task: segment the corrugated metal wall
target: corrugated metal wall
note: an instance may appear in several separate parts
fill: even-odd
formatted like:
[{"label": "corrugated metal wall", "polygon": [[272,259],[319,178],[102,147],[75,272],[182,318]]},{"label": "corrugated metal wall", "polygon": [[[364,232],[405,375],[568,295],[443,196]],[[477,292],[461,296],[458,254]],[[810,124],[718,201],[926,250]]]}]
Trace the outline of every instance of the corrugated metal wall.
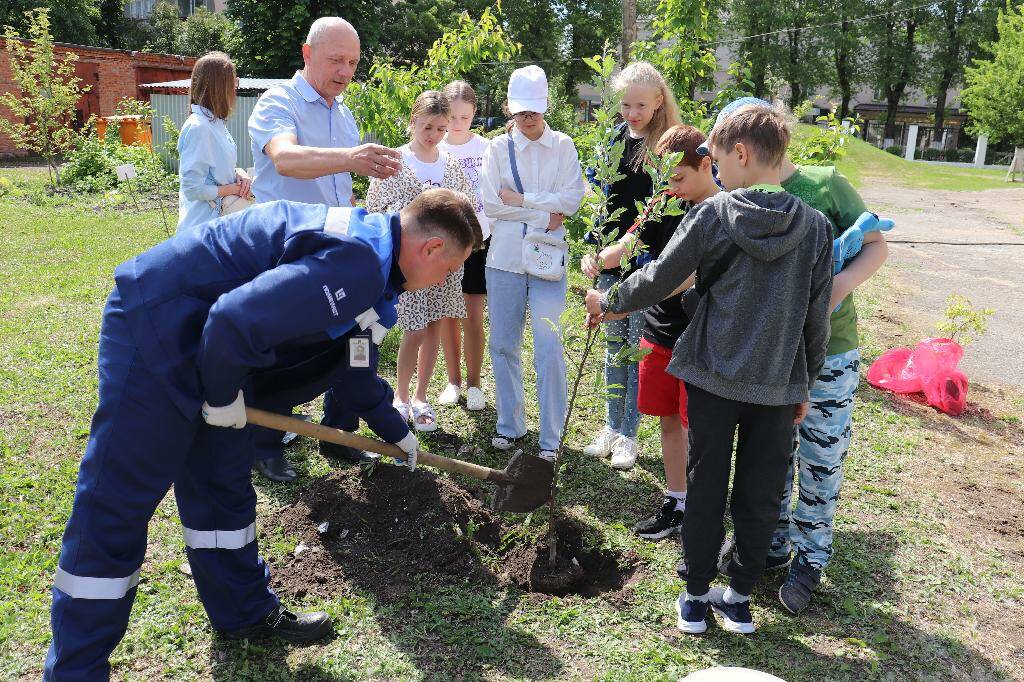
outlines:
[{"label": "corrugated metal wall", "polygon": [[[179,130],[190,113],[189,100],[188,95],[173,95],[153,94],[151,99],[156,119],[153,124],[154,147],[172,170],[177,172],[177,160],[171,157],[166,150],[168,135],[161,124],[160,117],[169,117]],[[250,140],[247,130],[247,122],[258,98],[247,96],[238,96],[235,109],[227,121],[228,128],[237,146],[238,158],[237,167],[247,168],[253,165]]]}]

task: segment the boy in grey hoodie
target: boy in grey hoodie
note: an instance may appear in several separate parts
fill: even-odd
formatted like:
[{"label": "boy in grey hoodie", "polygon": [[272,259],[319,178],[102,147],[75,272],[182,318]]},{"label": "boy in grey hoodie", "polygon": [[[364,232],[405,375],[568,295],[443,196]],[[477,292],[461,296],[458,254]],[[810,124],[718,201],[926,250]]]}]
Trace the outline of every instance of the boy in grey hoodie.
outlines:
[{"label": "boy in grey hoodie", "polygon": [[[828,306],[832,279],[832,241],[826,217],[779,187],[780,165],[790,138],[787,124],[780,112],[746,105],[715,126],[709,144],[727,190],[693,208],[659,257],[609,292],[588,291],[588,312],[606,318],[653,305],[672,294],[695,269],[702,295],[686,330],[674,347],[668,371],[687,383],[690,428],[689,493],[682,534],[688,572],[686,593],[677,600],[678,629],[692,633],[704,632],[709,606],[722,618],[722,626],[733,632],[754,632],[748,597],[760,577],[778,517],[795,425],[806,415],[810,389],[823,362],[829,334]],[[728,590],[711,589],[723,536],[734,435],[739,428],[731,506],[738,557]]]}]

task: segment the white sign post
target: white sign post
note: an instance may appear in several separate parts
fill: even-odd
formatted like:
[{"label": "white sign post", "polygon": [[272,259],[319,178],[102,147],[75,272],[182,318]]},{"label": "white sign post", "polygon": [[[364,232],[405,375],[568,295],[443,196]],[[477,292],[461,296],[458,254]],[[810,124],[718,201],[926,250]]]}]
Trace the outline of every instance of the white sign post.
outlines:
[{"label": "white sign post", "polygon": [[907,141],[904,158],[907,160],[913,161],[915,157],[916,148],[919,129],[919,124],[911,124],[908,131]]}]

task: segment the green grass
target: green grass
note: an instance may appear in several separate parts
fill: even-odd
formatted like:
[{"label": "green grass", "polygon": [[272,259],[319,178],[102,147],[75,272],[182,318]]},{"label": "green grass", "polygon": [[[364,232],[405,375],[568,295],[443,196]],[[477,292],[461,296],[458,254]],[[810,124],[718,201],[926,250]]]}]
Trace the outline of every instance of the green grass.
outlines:
[{"label": "green grass", "polygon": [[[747,665],[793,680],[878,679],[997,679],[1024,675],[1019,654],[989,643],[977,623],[992,605],[1011,607],[1024,597],[1024,580],[1008,559],[958,534],[957,502],[919,485],[917,470],[934,463],[926,447],[933,426],[894,410],[888,398],[862,387],[856,414],[857,424],[837,526],[837,556],[812,608],[799,620],[783,615],[772,593],[778,579],[770,579],[753,596],[760,632],[744,639],[713,628],[705,638],[684,637],[675,629],[673,603],[682,586],[672,571],[679,554],[675,542],[647,543],[634,538],[627,528],[657,502],[663,484],[655,422],[645,418],[640,433],[643,456],[634,470],[622,474],[578,451],[601,422],[602,405],[586,397],[572,431],[564,498],[570,513],[587,523],[606,546],[637,551],[643,562],[634,583],[621,594],[592,599],[540,597],[492,585],[418,580],[409,592],[386,598],[346,583],[327,601],[307,598],[295,606],[325,609],[335,617],[337,636],[325,644],[300,649],[265,643],[230,644],[213,637],[190,580],[177,570],[184,557],[173,497],[163,501],[150,527],[150,544],[131,624],[113,659],[116,677],[137,680],[486,679],[598,678],[670,680],[712,664]],[[6,227],[0,253],[0,428],[0,679],[38,678],[48,641],[49,589],[96,398],[96,345],[100,313],[116,264],[163,238],[158,214],[92,210],[88,203],[42,208],[20,199],[0,199],[0,223]],[[292,453],[302,478],[293,486],[270,485],[258,480],[260,545],[273,568],[295,545],[275,523],[275,513],[330,467],[307,442]],[[506,456],[487,447],[494,416],[450,409],[439,411],[441,427],[484,449],[478,460],[489,465],[504,463]],[[540,531],[542,513],[526,519],[508,517],[524,536]],[[865,320],[880,304],[870,289],[859,296]],[[865,352],[876,355],[879,341],[869,338]],[[530,413],[532,434],[536,436],[536,414]],[[443,385],[438,373],[432,395]]]},{"label": "green grass", "polygon": [[[860,139],[850,138],[846,154],[836,165],[839,169],[859,189],[870,179],[879,179],[910,188],[964,191],[1017,188],[1022,186],[1004,182],[1005,171],[930,164],[917,161],[912,162],[877,148]],[[813,129],[811,125],[799,124],[793,134],[799,138],[809,135]]]}]

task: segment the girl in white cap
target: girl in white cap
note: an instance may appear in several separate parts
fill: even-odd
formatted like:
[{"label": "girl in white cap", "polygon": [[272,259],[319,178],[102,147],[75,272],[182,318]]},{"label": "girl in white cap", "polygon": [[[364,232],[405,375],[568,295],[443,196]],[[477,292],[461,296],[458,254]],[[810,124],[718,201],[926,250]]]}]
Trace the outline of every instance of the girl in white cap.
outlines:
[{"label": "girl in white cap", "polygon": [[509,80],[507,110],[511,117],[508,132],[492,140],[485,155],[482,188],[484,211],[491,224],[491,242],[486,265],[487,292],[491,300],[489,348],[495,382],[497,419],[494,447],[506,450],[526,434],[525,399],[521,364],[521,348],[527,307],[530,311],[534,344],[534,366],[537,378],[536,398],[540,412],[540,457],[554,460],[567,407],[566,366],[560,337],[549,322],[557,323],[566,306],[567,281],[565,267],[568,255],[562,220],[578,210],[585,192],[577,151],[570,137],[552,130],[543,119],[548,107],[548,86],[544,70],[534,65],[515,70]]}]

